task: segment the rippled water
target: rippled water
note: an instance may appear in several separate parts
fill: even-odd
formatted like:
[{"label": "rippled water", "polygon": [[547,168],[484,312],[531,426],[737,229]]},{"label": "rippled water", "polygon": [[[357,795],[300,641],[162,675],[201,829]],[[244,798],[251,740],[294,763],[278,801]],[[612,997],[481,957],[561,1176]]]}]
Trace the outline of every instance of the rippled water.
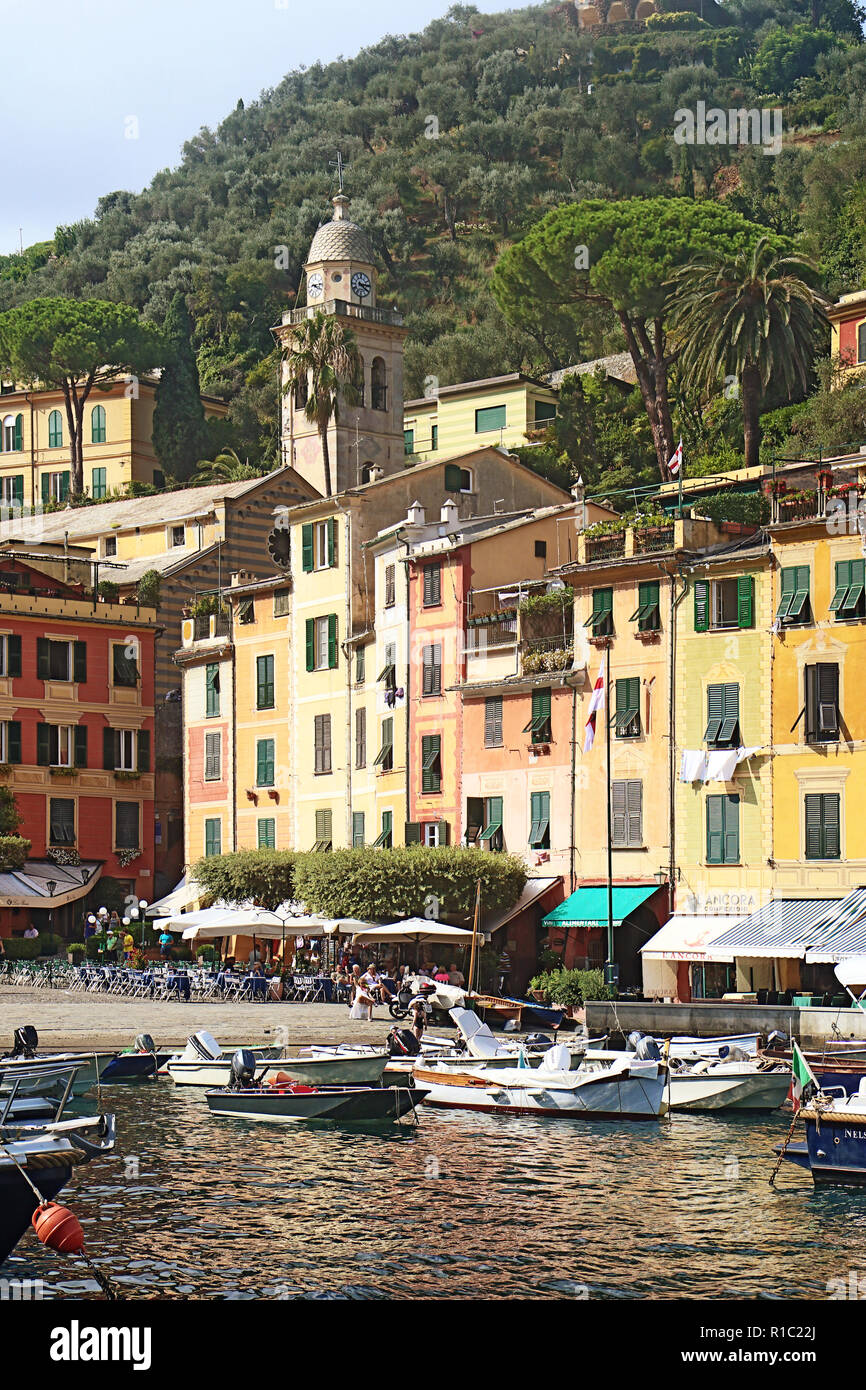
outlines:
[{"label": "rippled water", "polygon": [[[131,1298],[501,1298],[505,1297],[600,1298],[826,1298],[827,1280],[847,1277],[851,1253],[866,1237],[866,1191],[814,1191],[810,1177],[785,1164],[775,1194],[768,1186],[774,1144],[788,1128],[784,1116],[730,1119],[677,1115],[673,1120],[635,1124],[502,1117],[421,1110],[420,1125],[349,1130],[329,1126],[275,1125],[211,1118],[202,1095],[161,1082],[151,1088],[114,1088],[105,1092],[117,1117],[120,1158],[82,1168],[64,1194],[81,1220],[92,1257]],[[28,1235],[3,1270],[3,1275],[44,1279],[46,1298],[97,1296],[79,1263],[45,1251]]]}]

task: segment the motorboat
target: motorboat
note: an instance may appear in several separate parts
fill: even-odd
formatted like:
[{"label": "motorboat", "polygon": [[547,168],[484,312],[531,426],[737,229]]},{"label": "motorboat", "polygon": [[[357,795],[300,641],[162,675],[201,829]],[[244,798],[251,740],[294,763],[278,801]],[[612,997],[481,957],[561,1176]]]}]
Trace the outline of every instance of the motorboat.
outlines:
[{"label": "motorboat", "polygon": [[594,1055],[589,1063],[572,1070],[570,1049],[558,1043],[544,1053],[536,1070],[527,1066],[510,1067],[463,1067],[459,1064],[436,1062],[415,1067],[415,1083],[427,1091],[423,1102],[439,1107],[518,1115],[573,1116],[587,1118],[656,1119],[667,1110],[668,1068],[660,1058],[621,1053],[612,1061],[601,1061]]},{"label": "motorboat", "polygon": [[52,1072],[58,1066],[76,1063],[76,1072],[73,1094],[81,1096],[98,1084],[104,1085],[156,1076],[161,1061],[168,1060],[169,1053],[159,1054],[150,1035],[142,1034],[136,1038],[133,1049],[125,1051],[111,1051],[38,1053],[38,1033],[31,1024],[14,1029],[12,1050],[0,1059],[0,1067],[12,1077],[15,1067],[26,1067],[30,1083],[37,1083],[41,1068]]},{"label": "motorboat", "polygon": [[[286,1047],[247,1047],[243,1049],[256,1057],[258,1083],[268,1082],[280,1074],[287,1073],[293,1080],[311,1085],[379,1085],[390,1055],[385,1048],[363,1051],[356,1049],[325,1051],[320,1055],[291,1055]],[[176,1084],[211,1088],[228,1086],[233,1052],[226,1053],[209,1033],[203,1030],[189,1037],[184,1051],[168,1059],[164,1069]]]},{"label": "motorboat", "polygon": [[231,1058],[229,1081],[225,1087],[206,1090],[206,1101],[212,1114],[224,1117],[276,1122],[293,1121],[337,1121],[341,1123],[363,1123],[398,1120],[413,1113],[425,1094],[422,1088],[404,1086],[398,1087],[329,1085],[310,1086],[281,1071],[263,1084],[256,1055],[250,1049],[238,1049]]},{"label": "motorboat", "polygon": [[785,1160],[810,1171],[815,1185],[866,1186],[866,1078],[862,1078],[856,1093],[848,1094],[838,1088],[819,1091],[810,1102],[798,1111],[798,1117],[805,1124],[806,1138],[801,1142],[788,1142],[775,1146],[775,1152]]},{"label": "motorboat", "polygon": [[668,1044],[668,1055],[672,1058],[678,1057],[696,1061],[701,1059],[724,1060],[732,1047],[750,1056],[755,1056],[759,1052],[761,1035],[756,1033],[702,1038],[687,1036],[675,1036],[668,1040],[657,1038],[655,1040],[660,1048]]},{"label": "motorboat", "polygon": [[670,1106],[671,1110],[700,1111],[734,1110],[739,1111],[771,1111],[783,1105],[789,1094],[791,1083],[791,1067],[752,1059],[715,1062],[705,1059],[691,1065],[685,1064],[679,1059],[671,1059]]},{"label": "motorboat", "polygon": [[[487,1023],[476,1014],[466,1009],[455,1008],[449,1011],[461,1037],[462,1045],[468,1055],[466,1061],[474,1060],[483,1064],[499,1067],[515,1066],[520,1058],[523,1064],[533,1068],[539,1066],[544,1055],[554,1044],[554,1040],[541,1034],[529,1035],[525,1040],[494,1034]],[[588,1035],[574,1034],[557,1045],[567,1050],[570,1058],[570,1069],[577,1068],[588,1050],[597,1050],[609,1040],[606,1035],[592,1039]]]},{"label": "motorboat", "polygon": [[[24,1089],[28,1080],[26,1068],[21,1066],[0,1099],[0,1265],[9,1256],[29,1226],[40,1199],[51,1201],[69,1181],[73,1168],[113,1152],[115,1141],[114,1116],[104,1115],[66,1117],[65,1109],[74,1089],[75,1064],[64,1069],[57,1067],[57,1079],[62,1088],[58,1097],[31,1093]],[[40,1075],[40,1084],[45,1085],[44,1069]]]}]

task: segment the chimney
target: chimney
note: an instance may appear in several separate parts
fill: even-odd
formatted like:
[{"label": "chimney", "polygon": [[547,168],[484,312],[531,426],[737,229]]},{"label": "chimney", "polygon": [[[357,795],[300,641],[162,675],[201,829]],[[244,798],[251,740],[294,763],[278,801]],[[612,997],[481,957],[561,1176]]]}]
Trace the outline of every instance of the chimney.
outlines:
[{"label": "chimney", "polygon": [[449,499],[442,505],[440,516],[440,522],[445,525],[450,527],[456,525],[459,519],[458,509],[453,500]]},{"label": "chimney", "polygon": [[570,490],[575,503],[575,522],[577,531],[585,530],[587,526],[587,512],[585,498],[585,486],[581,475]]},{"label": "chimney", "polygon": [[417,500],[410,505],[407,514],[407,524],[412,525],[425,525],[425,509]]}]

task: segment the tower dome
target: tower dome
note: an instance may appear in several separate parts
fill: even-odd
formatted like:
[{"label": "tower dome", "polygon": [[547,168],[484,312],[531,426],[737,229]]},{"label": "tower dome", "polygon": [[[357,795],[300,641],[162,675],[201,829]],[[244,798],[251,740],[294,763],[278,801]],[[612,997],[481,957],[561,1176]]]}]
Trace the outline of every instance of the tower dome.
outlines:
[{"label": "tower dome", "polygon": [[319,227],[312,240],[307,258],[307,265],[328,261],[346,260],[375,265],[375,255],[369,238],[360,226],[347,218],[349,199],[341,194],[333,198],[334,208],[333,219]]}]

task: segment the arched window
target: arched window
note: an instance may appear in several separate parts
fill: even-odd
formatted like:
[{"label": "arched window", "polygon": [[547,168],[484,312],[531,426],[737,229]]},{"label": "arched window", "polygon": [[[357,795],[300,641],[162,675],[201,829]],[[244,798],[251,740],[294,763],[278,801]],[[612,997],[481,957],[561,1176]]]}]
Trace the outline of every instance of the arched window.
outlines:
[{"label": "arched window", "polygon": [[60,411],[55,409],[50,412],[48,423],[48,447],[53,448],[58,448],[63,446],[63,434],[62,417]]},{"label": "arched window", "polygon": [[23,447],[23,418],[21,414],[14,416],[10,414],[5,417],[2,422],[2,432],[0,432],[0,451],[5,452],[20,451]]},{"label": "arched window", "polygon": [[857,357],[858,363],[866,363],[866,321],[858,326],[858,350]]},{"label": "arched window", "polygon": [[104,406],[100,405],[95,405],[92,410],[91,415],[91,442],[95,444],[104,444],[106,441],[106,414]]},{"label": "arched window", "polygon": [[387,411],[387,398],[386,369],[384,359],[375,356],[372,363],[371,372],[371,402],[373,410]]}]

